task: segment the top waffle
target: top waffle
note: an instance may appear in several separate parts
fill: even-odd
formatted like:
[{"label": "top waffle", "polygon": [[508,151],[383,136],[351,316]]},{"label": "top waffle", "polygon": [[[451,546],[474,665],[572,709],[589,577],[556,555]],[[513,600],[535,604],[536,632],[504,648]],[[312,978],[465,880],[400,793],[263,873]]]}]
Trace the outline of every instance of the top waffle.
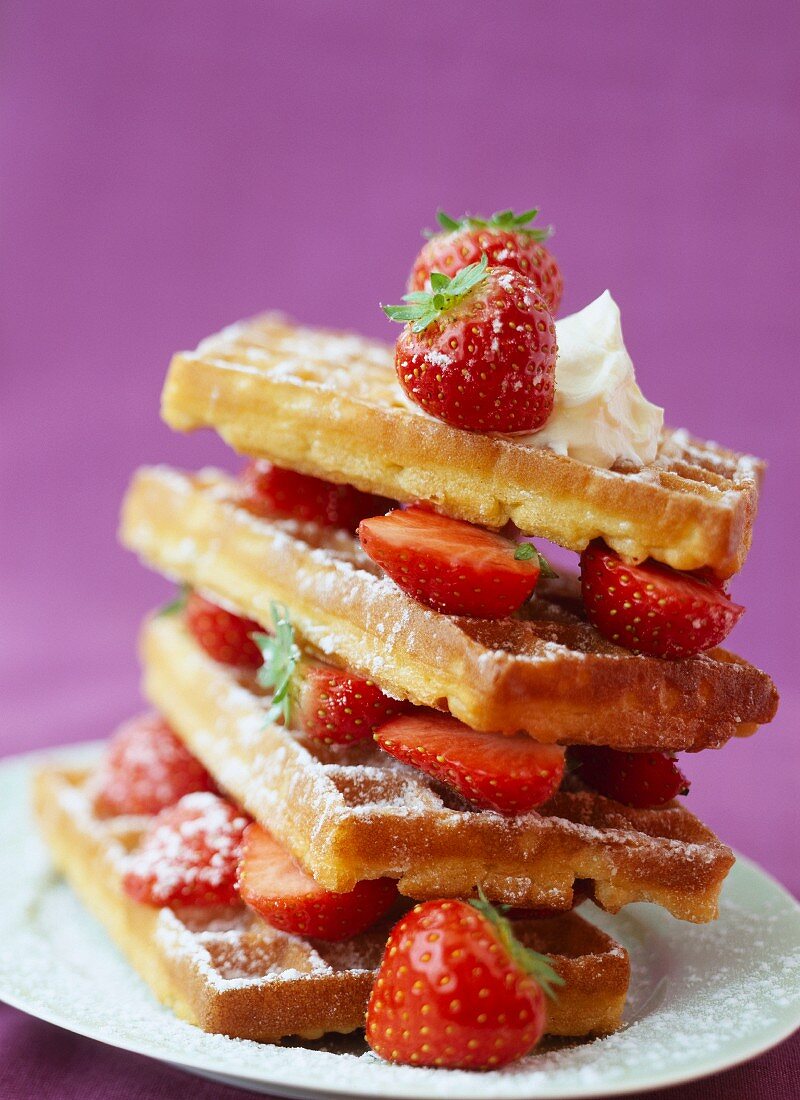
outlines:
[{"label": "top waffle", "polygon": [[763,465],[758,460],[688,436],[684,431],[664,430],[655,462],[640,470],[600,469],[505,436],[464,432],[428,416],[407,403],[396,380],[391,347],[359,337],[299,327],[268,314],[230,327],[201,343],[195,352],[177,354],[172,362],[163,393],[162,414],[167,423],[180,431],[212,426],[235,450],[333,481],[344,482],[403,501],[430,500],[450,515],[489,527],[499,527],[511,520],[526,534],[543,536],[578,552],[597,536],[629,560],[654,558],[679,569],[711,568],[723,578],[741,569],[750,544]]}]

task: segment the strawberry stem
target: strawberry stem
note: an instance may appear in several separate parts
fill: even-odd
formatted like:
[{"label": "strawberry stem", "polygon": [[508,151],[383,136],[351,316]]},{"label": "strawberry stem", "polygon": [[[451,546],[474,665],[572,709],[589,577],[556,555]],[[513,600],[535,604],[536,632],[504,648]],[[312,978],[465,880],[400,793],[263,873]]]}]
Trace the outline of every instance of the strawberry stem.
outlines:
[{"label": "strawberry stem", "polygon": [[290,690],[293,676],[301,657],[301,652],[295,641],[295,632],[284,606],[271,602],[270,611],[274,627],[274,634],[256,632],[250,636],[261,651],[264,663],[257,673],[258,684],[273,691],[272,704],[266,716],[267,722],[274,722],[280,717],[287,726],[290,719],[292,702]]},{"label": "strawberry stem", "polygon": [[515,551],[514,556],[515,560],[531,560],[537,557],[541,576],[548,579],[553,579],[559,576],[547,560],[532,543],[521,543]]},{"label": "strawberry stem", "polygon": [[452,278],[438,272],[431,272],[431,292],[417,291],[404,295],[402,300],[406,305],[382,306],[383,311],[391,320],[402,323],[412,322],[412,332],[422,332],[444,312],[454,306],[479,285],[485,278],[488,265],[488,256],[483,252],[480,261],[463,268]]},{"label": "strawberry stem", "polygon": [[470,899],[468,903],[490,922],[498,939],[510,958],[539,984],[547,997],[553,1000],[556,996],[553,987],[564,984],[564,979],[555,971],[547,957],[524,946],[515,936],[511,922],[498,911],[488,900],[479,886],[478,891],[479,899]]}]

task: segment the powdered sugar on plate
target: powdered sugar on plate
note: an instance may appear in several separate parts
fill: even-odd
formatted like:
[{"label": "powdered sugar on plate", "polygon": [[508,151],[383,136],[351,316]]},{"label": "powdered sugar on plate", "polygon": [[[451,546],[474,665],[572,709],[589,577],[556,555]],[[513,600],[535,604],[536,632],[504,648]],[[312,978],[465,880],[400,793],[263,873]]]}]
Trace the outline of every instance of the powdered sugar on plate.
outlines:
[{"label": "powdered sugar on plate", "polygon": [[[747,861],[739,861],[725,885],[720,920],[700,927],[679,922],[655,906],[634,905],[612,918],[586,905],[581,911],[628,947],[634,969],[625,1028],[609,1038],[537,1053],[501,1072],[481,1075],[390,1066],[379,1061],[356,1037],[309,1044],[264,1045],[203,1033],[160,1007],[70,891],[51,871],[47,854],[33,831],[28,809],[28,783],[41,757],[22,757],[0,764],[0,874],[8,889],[0,909],[0,997],[37,1016],[111,1044],[274,1095],[475,1098],[479,1096],[557,1098],[615,1095],[668,1085],[723,1069],[774,1045],[800,1024],[800,908],[779,886]],[[58,753],[78,765],[97,750],[90,746]]]}]

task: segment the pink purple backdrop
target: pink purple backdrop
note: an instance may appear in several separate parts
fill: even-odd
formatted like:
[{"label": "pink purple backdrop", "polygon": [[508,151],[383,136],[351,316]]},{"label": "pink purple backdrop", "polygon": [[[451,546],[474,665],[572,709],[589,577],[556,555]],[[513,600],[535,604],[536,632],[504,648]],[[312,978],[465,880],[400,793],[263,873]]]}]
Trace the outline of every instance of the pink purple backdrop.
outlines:
[{"label": "pink purple backdrop", "polygon": [[741,653],[771,671],[785,695],[779,719],[753,739],[685,760],[695,785],[687,804],[734,844],[798,891],[798,605],[797,592],[798,326],[797,201],[800,7],[795,3],[640,3],[482,4],[267,3],[262,0],[138,2],[6,0],[0,54],[0,205],[2,342],[3,635],[1,754],[101,736],[138,705],[134,634],[143,612],[164,598],[166,587],[114,544],[118,503],[131,470],[140,462],[231,463],[231,456],[211,434],[175,437],[158,420],[158,393],[170,353],[235,319],[270,306],[307,321],[392,336],[376,303],[397,298],[420,237],[439,203],[454,213],[538,204],[558,229],[553,246],[566,274],[566,310],[580,307],[608,286],[622,306],[625,335],[646,394],[666,407],[670,422],[769,458],[770,468],[752,554],[732,592],[750,608],[731,641]]}]

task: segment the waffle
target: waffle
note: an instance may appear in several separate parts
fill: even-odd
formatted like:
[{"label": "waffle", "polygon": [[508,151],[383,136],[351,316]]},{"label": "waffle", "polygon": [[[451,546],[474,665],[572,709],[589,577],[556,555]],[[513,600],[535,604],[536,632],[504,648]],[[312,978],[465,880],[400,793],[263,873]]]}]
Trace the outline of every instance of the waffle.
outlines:
[{"label": "waffle", "polygon": [[492,900],[519,906],[569,908],[575,879],[590,880],[595,902],[612,913],[631,901],[654,901],[682,919],[700,922],[715,918],[720,887],[733,862],[732,853],[679,803],[655,810],[633,810],[588,791],[562,789],[538,811],[512,818],[474,809],[418,770],[401,764],[370,741],[338,749],[266,721],[270,698],[259,691],[252,676],[213,661],[193,640],[178,614],[150,619],[141,640],[145,695],[232,798],[277,836],[323,887],[340,892],[352,889],[359,880],[388,876],[397,879],[400,892],[416,899],[471,895],[479,884]]},{"label": "waffle", "polygon": [[663,431],[655,461],[641,470],[596,468],[509,437],[464,432],[428,416],[405,401],[395,376],[392,348],[360,337],[299,327],[268,314],[231,327],[203,341],[194,353],[180,353],[173,358],[162,397],[162,415],[170,426],[185,431],[211,426],[237,451],[330,480],[349,483],[401,501],[432,501],[447,514],[490,527],[500,527],[511,519],[524,533],[542,536],[578,552],[599,535],[625,558],[637,561],[650,556],[682,570],[708,566],[725,578],[740,569],[749,548],[763,464],[758,460],[691,437],[684,431]]},{"label": "waffle", "polygon": [[773,716],[778,695],[768,676],[721,649],[678,662],[636,656],[606,641],[576,614],[581,603],[564,584],[541,583],[539,590],[548,594],[527,604],[527,620],[511,619],[498,622],[453,618],[429,611],[404,595],[363,553],[350,535],[292,521],[269,521],[252,515],[236,498],[236,483],[212,471],[193,477],[162,469],[141,470],[128,493],[123,512],[121,539],[156,569],[187,582],[269,627],[271,599],[285,604],[305,646],[376,681],[388,694],[448,710],[474,729],[514,733],[522,728],[541,741],[607,744],[618,748],[697,749],[721,745],[734,734],[747,732]]},{"label": "waffle", "polygon": [[[124,855],[135,847],[148,818],[100,819],[94,815],[85,772],[47,769],[36,778],[35,803],[38,822],[59,869],[163,1004],[185,1019],[207,1031],[262,1041],[276,1041],[292,1035],[312,1039],[330,1031],[349,1032],[363,1025],[367,1000],[388,932],[389,921],[343,944],[316,943],[276,931],[244,907],[173,910],[151,908],[129,899],[120,886]],[[628,954],[606,934],[573,913],[548,920],[518,922],[519,937],[530,947],[550,954],[552,965],[566,981],[549,1010],[548,1034],[573,1037],[606,1034],[619,1026],[629,978]]]}]

